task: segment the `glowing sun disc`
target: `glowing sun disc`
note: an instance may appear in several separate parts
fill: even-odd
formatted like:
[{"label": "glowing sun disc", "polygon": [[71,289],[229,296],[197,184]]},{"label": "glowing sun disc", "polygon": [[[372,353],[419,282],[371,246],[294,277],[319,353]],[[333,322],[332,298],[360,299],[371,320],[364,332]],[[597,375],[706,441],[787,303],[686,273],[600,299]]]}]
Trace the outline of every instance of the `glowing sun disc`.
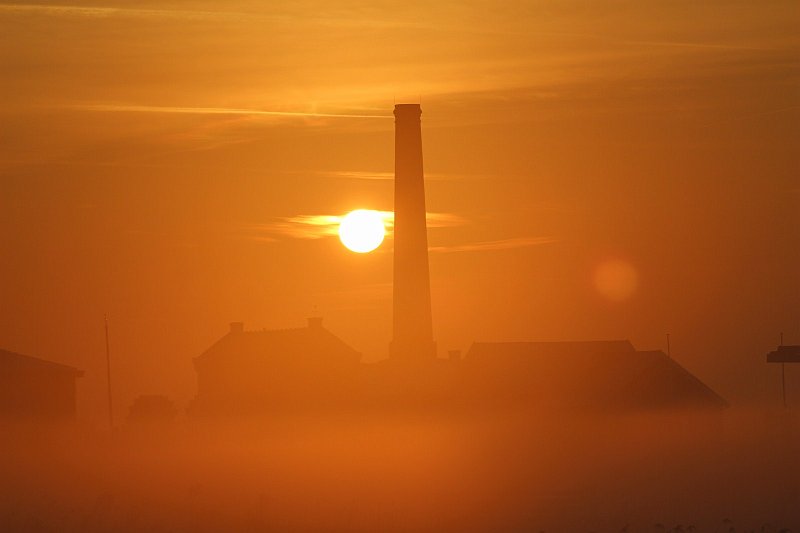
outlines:
[{"label": "glowing sun disc", "polygon": [[349,213],[342,218],[339,228],[339,236],[341,241],[345,247],[354,252],[361,253],[366,253],[374,250],[384,241],[385,231],[383,220],[381,214],[376,211],[360,209]]}]

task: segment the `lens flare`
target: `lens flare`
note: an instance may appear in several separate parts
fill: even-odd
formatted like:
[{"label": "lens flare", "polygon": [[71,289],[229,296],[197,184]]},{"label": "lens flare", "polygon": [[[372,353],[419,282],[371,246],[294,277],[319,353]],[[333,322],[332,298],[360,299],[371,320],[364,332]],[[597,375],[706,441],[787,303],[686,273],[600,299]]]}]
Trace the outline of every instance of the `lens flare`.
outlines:
[{"label": "lens flare", "polygon": [[639,277],[635,268],[629,263],[622,260],[615,259],[606,261],[598,266],[595,272],[594,279],[596,289],[603,296],[612,301],[622,301],[631,297],[638,287]]}]

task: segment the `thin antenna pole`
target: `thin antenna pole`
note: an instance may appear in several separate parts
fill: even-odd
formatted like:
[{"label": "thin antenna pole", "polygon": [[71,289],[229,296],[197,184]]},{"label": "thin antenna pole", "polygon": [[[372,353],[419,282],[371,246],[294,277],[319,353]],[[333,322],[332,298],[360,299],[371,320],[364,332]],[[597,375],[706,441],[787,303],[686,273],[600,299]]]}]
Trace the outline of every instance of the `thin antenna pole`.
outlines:
[{"label": "thin antenna pole", "polygon": [[782,373],[782,383],[783,405],[785,409],[787,407],[786,394],[785,372],[785,363],[781,363]]},{"label": "thin antenna pole", "polygon": [[112,398],[111,379],[110,356],[109,333],[107,315],[104,315],[105,329],[106,356],[107,362],[107,374],[108,396],[108,417],[109,429],[113,431],[113,419]]},{"label": "thin antenna pole", "polygon": [[668,357],[671,357],[670,338],[670,334],[668,333],[666,334],[667,348],[667,353]]}]

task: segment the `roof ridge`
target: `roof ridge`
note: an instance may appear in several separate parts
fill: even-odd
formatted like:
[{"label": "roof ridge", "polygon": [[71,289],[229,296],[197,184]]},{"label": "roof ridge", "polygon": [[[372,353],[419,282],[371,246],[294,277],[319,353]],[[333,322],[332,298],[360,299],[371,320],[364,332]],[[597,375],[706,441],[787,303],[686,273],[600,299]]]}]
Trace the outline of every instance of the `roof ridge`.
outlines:
[{"label": "roof ridge", "polygon": [[68,371],[82,376],[83,371],[74,366],[63,363],[56,362],[51,360],[19,353],[4,349],[0,349],[0,356],[10,356],[18,359],[30,364],[36,364],[56,368],[63,371]]},{"label": "roof ridge", "polygon": [[311,328],[305,327],[296,327],[294,328],[287,328],[265,329],[267,328],[248,330],[244,330],[240,333],[246,334],[251,333],[265,333],[278,332],[293,331],[306,330]]}]

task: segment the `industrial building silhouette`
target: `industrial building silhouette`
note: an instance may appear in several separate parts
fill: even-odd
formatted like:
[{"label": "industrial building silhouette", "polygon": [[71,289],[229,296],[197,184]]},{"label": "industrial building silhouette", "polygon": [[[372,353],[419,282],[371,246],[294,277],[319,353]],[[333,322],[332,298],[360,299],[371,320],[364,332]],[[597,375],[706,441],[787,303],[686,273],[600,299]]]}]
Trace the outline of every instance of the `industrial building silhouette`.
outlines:
[{"label": "industrial building silhouette", "polygon": [[463,358],[398,359],[393,357],[374,363],[360,363],[360,354],[322,326],[320,319],[315,318],[304,328],[277,330],[245,331],[240,323],[234,323],[230,331],[194,360],[198,379],[198,393],[189,410],[192,415],[236,416],[253,414],[398,409],[432,412],[447,411],[479,412],[488,409],[523,409],[527,408],[574,409],[589,411],[621,411],[678,408],[724,408],[727,402],[673,359],[660,351],[637,351],[629,341],[565,342],[514,342],[474,343]]},{"label": "industrial building silhouette", "polygon": [[[463,358],[454,350],[447,359],[438,358],[432,321],[420,111],[419,104],[395,105],[395,209],[393,283],[393,333],[387,360],[369,364],[361,362],[361,354],[324,327],[320,316],[309,318],[306,328],[249,331],[242,322],[231,323],[229,332],[193,360],[199,389],[187,412],[194,416],[244,416],[253,414],[387,409],[454,410],[512,409],[534,407],[605,410],[727,406],[727,402],[662,351],[638,351],[627,341],[571,342],[475,342]],[[75,418],[75,380],[84,373],[72,367],[0,350],[0,418],[67,420]],[[168,398],[143,395],[132,405],[129,420],[170,420],[174,414]],[[783,346],[768,356],[770,361],[798,361],[797,351]]]},{"label": "industrial building silhouette", "polygon": [[245,331],[242,323],[232,323],[230,331],[195,360],[199,391],[189,410],[194,415],[245,415],[250,413],[358,409],[419,409],[429,412],[439,409],[476,411],[488,408],[523,408],[533,406],[606,410],[687,407],[725,407],[727,402],[662,351],[638,351],[627,341],[573,342],[516,342],[474,343],[463,359],[454,351],[448,359],[437,358],[432,325],[420,111],[419,104],[395,105],[395,209],[393,291],[393,334],[388,359],[372,364],[360,363],[360,354],[322,326],[322,318],[311,318],[306,328],[266,331]]}]

